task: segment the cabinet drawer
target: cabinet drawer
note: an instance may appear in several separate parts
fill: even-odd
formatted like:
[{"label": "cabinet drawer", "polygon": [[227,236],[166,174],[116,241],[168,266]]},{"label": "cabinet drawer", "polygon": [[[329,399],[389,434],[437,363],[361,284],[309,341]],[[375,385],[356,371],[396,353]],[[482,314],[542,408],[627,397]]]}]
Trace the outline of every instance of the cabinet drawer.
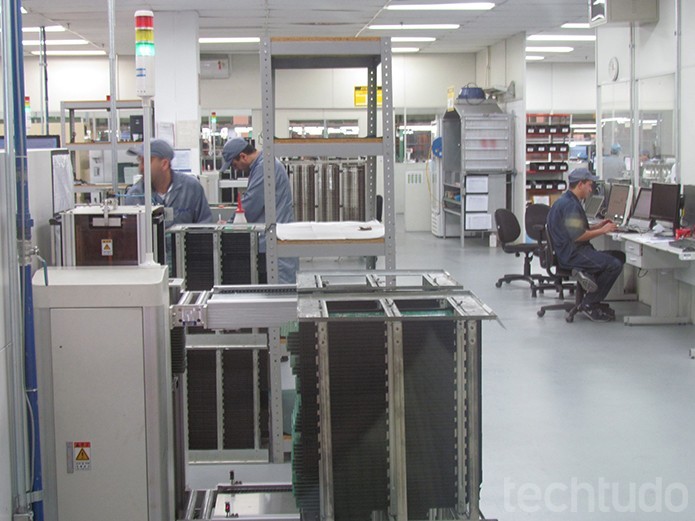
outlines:
[{"label": "cabinet drawer", "polygon": [[640,268],[642,268],[643,257],[639,254],[637,254],[626,252],[626,263],[633,266]]},{"label": "cabinet drawer", "polygon": [[632,254],[633,255],[638,256],[642,256],[642,246],[641,244],[629,241],[625,241],[625,249],[626,255]]}]

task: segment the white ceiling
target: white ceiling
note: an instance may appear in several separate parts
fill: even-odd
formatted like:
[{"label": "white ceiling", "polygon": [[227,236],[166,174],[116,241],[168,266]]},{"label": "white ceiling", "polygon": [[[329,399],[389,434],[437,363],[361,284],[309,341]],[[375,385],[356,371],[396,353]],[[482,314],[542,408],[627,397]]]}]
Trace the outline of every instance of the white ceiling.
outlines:
[{"label": "white ceiling", "polygon": [[[586,0],[494,0],[497,6],[489,11],[396,11],[383,9],[389,4],[446,2],[450,0],[211,0],[203,2],[188,0],[152,0],[148,1],[114,0],[116,12],[116,53],[134,55],[134,32],[133,13],[139,9],[152,9],[155,13],[155,41],[156,37],[156,12],[161,11],[196,11],[200,18],[200,37],[259,36],[434,36],[438,39],[432,43],[403,45],[417,45],[423,53],[475,52],[519,32],[555,34],[561,31],[570,34],[593,34],[590,30],[560,31],[560,25],[567,22],[587,22],[588,9]],[[48,39],[73,38],[77,35],[91,42],[90,48],[109,49],[107,0],[24,0],[22,5],[29,12],[23,16],[24,27],[61,24],[70,30],[64,33],[49,33]],[[576,49],[572,54],[546,55],[546,61],[582,62],[595,60],[593,42],[533,42],[532,45],[570,45]],[[370,23],[397,24],[402,23],[457,23],[461,26],[458,30],[432,31],[374,31],[367,28]],[[202,44],[200,52],[257,52],[259,44]],[[85,49],[81,46],[67,49]],[[59,45],[49,49],[62,49]]]}]

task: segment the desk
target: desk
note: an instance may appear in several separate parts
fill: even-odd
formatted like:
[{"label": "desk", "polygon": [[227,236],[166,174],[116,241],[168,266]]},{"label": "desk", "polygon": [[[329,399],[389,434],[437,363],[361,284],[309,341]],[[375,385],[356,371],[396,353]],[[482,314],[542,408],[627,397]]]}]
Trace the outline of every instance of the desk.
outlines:
[{"label": "desk", "polygon": [[626,254],[626,263],[635,267],[652,272],[651,311],[650,316],[624,316],[624,324],[632,325],[691,324],[690,316],[679,316],[678,303],[678,282],[682,281],[691,284],[695,281],[695,252],[685,252],[668,244],[671,239],[657,238],[650,234],[620,234],[619,238],[624,242],[624,250]]}]

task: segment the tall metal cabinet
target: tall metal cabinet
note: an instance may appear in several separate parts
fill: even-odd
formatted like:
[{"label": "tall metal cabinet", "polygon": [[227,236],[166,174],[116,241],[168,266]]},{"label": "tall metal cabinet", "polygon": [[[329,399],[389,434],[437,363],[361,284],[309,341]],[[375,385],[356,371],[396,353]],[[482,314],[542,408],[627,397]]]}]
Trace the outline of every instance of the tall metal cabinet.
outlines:
[{"label": "tall metal cabinet", "polygon": [[[377,180],[377,156],[383,157],[384,194],[383,219],[385,230],[384,245],[385,269],[395,269],[394,144],[392,97],[392,71],[390,38],[263,38],[261,52],[262,106],[263,112],[263,148],[265,157],[333,157],[346,158],[367,157],[366,167],[365,212],[367,220],[376,218]],[[368,70],[367,136],[359,138],[320,138],[280,139],[276,137],[275,118],[275,72],[282,69],[314,69],[363,68]],[[275,231],[276,213],[274,205],[266,205],[265,223],[269,226],[267,237],[268,282],[277,283],[277,266],[278,248]],[[265,201],[275,200],[273,161],[264,161]],[[382,136],[377,136],[377,68],[381,63],[382,105],[381,109],[382,127]],[[359,245],[352,245],[353,255],[360,255]]]},{"label": "tall metal cabinet", "polygon": [[444,212],[460,217],[461,238],[474,233],[487,232],[494,230],[494,212],[497,208],[508,207],[509,195],[507,188],[514,168],[514,148],[513,117],[503,112],[496,103],[488,100],[481,103],[470,103],[465,100],[457,100],[453,110],[447,111],[442,118],[442,185],[442,207]]}]

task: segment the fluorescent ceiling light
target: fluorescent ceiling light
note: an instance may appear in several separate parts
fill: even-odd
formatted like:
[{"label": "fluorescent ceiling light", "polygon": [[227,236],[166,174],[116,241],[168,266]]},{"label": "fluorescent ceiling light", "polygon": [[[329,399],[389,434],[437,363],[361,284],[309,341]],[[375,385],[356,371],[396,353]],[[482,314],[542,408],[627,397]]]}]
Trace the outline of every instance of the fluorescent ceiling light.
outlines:
[{"label": "fluorescent ceiling light", "polygon": [[[66,31],[65,27],[58,25],[51,26],[45,26],[44,28],[46,32],[64,32]],[[23,27],[22,30],[24,32],[36,32],[36,33],[40,32],[41,27]]]},{"label": "fluorescent ceiling light", "polygon": [[[102,50],[48,50],[45,55],[52,56],[101,56],[106,55],[106,52]],[[40,51],[31,51],[31,54],[37,56],[41,54]]]},{"label": "fluorescent ceiling light", "polygon": [[204,44],[235,43],[256,43],[260,42],[260,37],[202,37],[199,39],[199,43]]},{"label": "fluorescent ceiling light", "polygon": [[20,9],[21,13],[22,14],[28,14],[28,12],[22,5]]},{"label": "fluorescent ceiling light", "polygon": [[593,35],[572,35],[536,34],[527,37],[527,40],[532,41],[595,41],[597,36]]},{"label": "fluorescent ceiling light", "polygon": [[526,61],[538,61],[543,60],[546,58],[544,56],[532,55],[528,55],[525,57]]},{"label": "fluorescent ceiling light", "polygon": [[450,3],[428,4],[391,4],[385,7],[388,10],[425,10],[429,11],[442,10],[489,10],[495,8],[495,3],[491,2],[470,2],[468,3]]},{"label": "fluorescent ceiling light", "polygon": [[524,48],[526,52],[549,53],[570,53],[575,49],[572,47],[564,47],[560,46],[556,47],[535,47],[532,46]]},{"label": "fluorescent ceiling light", "polygon": [[458,24],[395,24],[391,25],[371,25],[367,28],[374,30],[450,30],[457,29],[461,26]]},{"label": "fluorescent ceiling light", "polygon": [[587,21],[586,23],[568,23],[562,24],[561,28],[568,29],[590,29],[590,25]]},{"label": "fluorescent ceiling light", "polygon": [[[67,39],[63,40],[48,40],[45,42],[47,46],[51,46],[64,45],[68,46],[81,45],[85,45],[89,43],[87,40],[81,39]],[[23,46],[38,46],[41,44],[40,40],[23,40]]]},{"label": "fluorescent ceiling light", "polygon": [[392,37],[391,40],[393,42],[398,42],[402,43],[409,42],[432,42],[436,41],[436,37]]},{"label": "fluorescent ceiling light", "polygon": [[420,49],[417,47],[396,47],[392,48],[392,53],[414,53],[419,52]]}]

